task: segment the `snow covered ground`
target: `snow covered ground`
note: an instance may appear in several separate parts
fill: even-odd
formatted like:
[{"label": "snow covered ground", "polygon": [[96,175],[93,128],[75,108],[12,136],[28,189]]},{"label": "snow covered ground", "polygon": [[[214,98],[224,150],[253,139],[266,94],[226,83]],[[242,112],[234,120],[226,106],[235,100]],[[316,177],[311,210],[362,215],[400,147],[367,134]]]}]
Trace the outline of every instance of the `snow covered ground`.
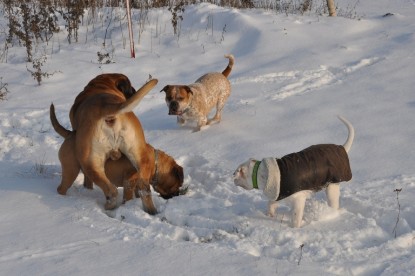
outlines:
[{"label": "snow covered ground", "polygon": [[[105,50],[113,55],[111,64],[98,64],[97,52],[101,51],[106,24],[85,25],[80,29],[79,42],[68,45],[64,31],[38,51],[47,53],[46,72],[57,72],[38,86],[26,69],[25,48],[9,48],[7,63],[0,63],[1,80],[8,85],[8,99],[0,104],[0,275],[325,275],[415,275],[415,269],[415,123],[415,0],[360,1],[355,10],[361,19],[335,18],[313,15],[284,15],[262,10],[239,10],[206,4],[186,7],[179,37],[173,35],[169,11],[160,9],[151,11],[139,45],[136,25],[136,59],[130,59],[125,21],[122,29],[116,24],[110,28]],[[141,121],[148,142],[173,156],[184,168],[188,194],[166,200],[153,195],[159,214],[151,216],[143,212],[140,200],[133,200],[111,212],[103,210],[104,198],[101,189],[85,190],[80,177],[64,197],[56,193],[61,171],[57,153],[63,139],[53,131],[49,121],[49,104],[54,102],[59,121],[70,128],[68,113],[75,97],[92,78],[99,73],[124,72],[138,88],[152,75],[160,81],[134,111]],[[339,113],[354,124],[356,135],[350,154],[354,179],[341,185],[341,210],[337,211],[327,206],[324,192],[317,193],[307,201],[302,229],[290,228],[288,222],[289,206],[282,204],[275,219],[266,216],[267,201],[259,191],[246,191],[234,186],[232,176],[236,166],[248,158],[279,157],[317,143],[344,143],[348,129],[336,118]],[[163,93],[158,92],[167,84],[193,82],[204,73],[223,70],[228,63],[223,54],[232,53],[237,61],[230,76],[232,92],[224,111],[222,123],[192,134],[192,127],[179,127],[174,116],[168,116]]]}]

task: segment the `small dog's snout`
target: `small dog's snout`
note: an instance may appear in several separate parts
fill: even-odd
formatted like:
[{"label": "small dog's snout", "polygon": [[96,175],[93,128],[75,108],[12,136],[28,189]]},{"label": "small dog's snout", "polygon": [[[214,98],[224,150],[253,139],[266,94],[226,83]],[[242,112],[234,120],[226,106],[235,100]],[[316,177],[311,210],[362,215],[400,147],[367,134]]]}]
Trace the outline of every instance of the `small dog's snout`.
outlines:
[{"label": "small dog's snout", "polygon": [[176,112],[177,112],[179,108],[179,103],[177,101],[173,101],[169,104],[171,105],[169,106],[171,111]]}]

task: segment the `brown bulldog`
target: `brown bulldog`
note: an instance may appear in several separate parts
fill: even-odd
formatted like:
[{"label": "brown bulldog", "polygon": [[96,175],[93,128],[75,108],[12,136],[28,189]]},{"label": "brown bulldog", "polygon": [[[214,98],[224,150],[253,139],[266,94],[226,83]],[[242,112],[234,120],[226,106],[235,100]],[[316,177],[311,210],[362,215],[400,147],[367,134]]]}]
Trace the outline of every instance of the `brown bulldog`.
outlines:
[{"label": "brown bulldog", "polygon": [[[140,101],[158,82],[154,79],[149,81],[135,93],[128,78],[121,74],[102,74],[91,80],[81,93],[77,96],[70,112],[71,125],[76,133],[73,138],[75,142],[75,150],[71,153],[78,162],[85,176],[102,189],[107,199],[104,209],[112,209],[116,207],[117,189],[108,178],[105,173],[105,162],[110,158],[117,158],[121,155],[117,152],[123,153],[137,171],[143,184],[137,188],[144,193],[150,191],[149,184],[151,173],[151,168],[154,162],[154,152],[147,145],[140,122],[132,111]],[[68,177],[63,177],[58,189],[59,194],[65,195],[68,189],[76,178],[77,173],[67,173]],[[64,168],[66,156],[62,155],[62,171],[72,168]],[[148,212],[154,213],[155,209]]]},{"label": "brown bulldog", "polygon": [[[177,122],[183,126],[187,120],[196,121],[197,125],[195,131],[199,131],[204,126],[220,122],[222,110],[231,92],[231,86],[229,81],[227,78],[231,72],[234,62],[233,54],[224,56],[229,59],[228,65],[222,73],[208,73],[199,78],[195,83],[187,85],[166,85],[160,92],[164,91],[166,94],[165,100],[169,110],[169,115],[177,115]],[[207,116],[214,107],[216,107],[216,112],[213,118],[209,120]]]},{"label": "brown bulldog", "polygon": [[[123,187],[123,202],[130,200],[134,197],[134,191],[136,196],[141,198],[144,210],[151,214],[158,213],[152,200],[150,188],[146,183],[140,179],[140,175],[132,164],[125,156],[120,154],[118,160],[107,160],[105,164],[105,174],[111,182],[118,187]],[[183,168],[177,164],[173,158],[162,151],[155,149],[150,145],[146,144],[147,150],[152,153],[153,157],[149,166],[151,178],[150,183],[156,192],[166,199],[179,195],[181,186],[182,186],[184,177],[183,172]],[[56,117],[53,104],[50,107],[50,118],[55,131],[61,135],[65,139],[59,150],[59,158],[61,162],[62,170],[62,184],[70,183],[71,186],[74,180],[80,172],[81,167],[76,157],[75,151],[76,143],[76,132],[65,129],[58,121]],[[92,182],[87,178],[85,178],[84,186],[92,188]],[[65,187],[66,190],[70,187]]]}]

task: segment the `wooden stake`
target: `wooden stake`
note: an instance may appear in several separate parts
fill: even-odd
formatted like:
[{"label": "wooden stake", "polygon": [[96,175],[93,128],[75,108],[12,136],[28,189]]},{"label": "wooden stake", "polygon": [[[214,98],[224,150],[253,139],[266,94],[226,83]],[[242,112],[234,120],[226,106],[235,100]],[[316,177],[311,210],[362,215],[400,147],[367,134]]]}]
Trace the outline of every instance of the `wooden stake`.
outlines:
[{"label": "wooden stake", "polygon": [[131,58],[135,58],[134,42],[133,37],[132,27],[131,14],[130,4],[130,0],[126,0],[127,17],[128,23],[129,34],[130,44]]}]

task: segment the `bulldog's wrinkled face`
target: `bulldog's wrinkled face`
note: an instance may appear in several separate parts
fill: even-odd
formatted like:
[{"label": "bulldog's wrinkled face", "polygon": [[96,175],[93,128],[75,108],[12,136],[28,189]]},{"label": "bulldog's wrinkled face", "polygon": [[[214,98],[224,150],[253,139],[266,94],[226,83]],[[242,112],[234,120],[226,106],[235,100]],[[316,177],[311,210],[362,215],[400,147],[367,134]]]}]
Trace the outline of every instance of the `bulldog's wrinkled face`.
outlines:
[{"label": "bulldog's wrinkled face", "polygon": [[158,167],[158,172],[156,178],[156,182],[153,186],[154,190],[160,194],[164,199],[168,199],[179,195],[183,184],[184,178],[183,168],[175,162],[173,158],[161,151],[159,151],[160,159],[158,163],[159,169]]},{"label": "bulldog's wrinkled face", "polygon": [[238,166],[233,175],[234,183],[237,186],[239,186],[247,190],[249,190],[253,189],[252,178],[252,172],[255,165],[256,160],[252,159],[249,159],[249,160],[245,162]]},{"label": "bulldog's wrinkled face", "polygon": [[191,97],[194,95],[189,86],[183,85],[167,85],[159,92],[165,92],[166,94],[165,100],[167,105],[169,109],[169,115],[181,115],[186,112],[191,102]]}]

